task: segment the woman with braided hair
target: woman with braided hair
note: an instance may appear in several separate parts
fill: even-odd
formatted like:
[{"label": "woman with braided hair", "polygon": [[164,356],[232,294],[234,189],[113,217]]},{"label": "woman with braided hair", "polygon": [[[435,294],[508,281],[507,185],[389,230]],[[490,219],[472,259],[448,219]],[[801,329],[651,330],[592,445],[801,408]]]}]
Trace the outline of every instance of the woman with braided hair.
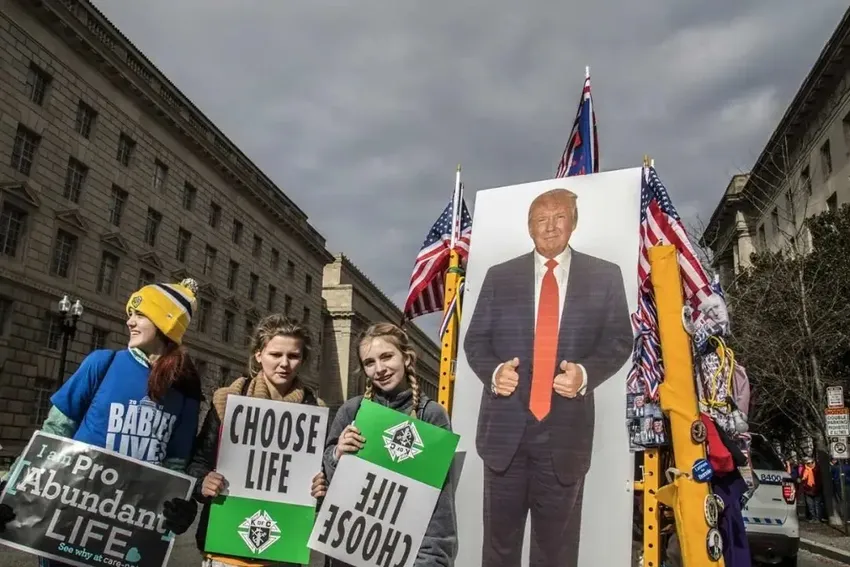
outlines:
[{"label": "woman with braided hair", "polygon": [[[415,370],[417,356],[406,333],[398,326],[388,323],[378,323],[367,328],[358,341],[359,366],[366,379],[365,394],[347,400],[339,409],[329,431],[324,456],[324,467],[328,482],[332,481],[337,464],[343,454],[358,452],[366,441],[354,424],[354,420],[363,398],[451,431],[449,416],[442,406],[421,393]],[[452,470],[445,482],[414,564],[415,567],[449,567],[453,565],[457,550],[457,533]],[[340,567],[345,563],[334,560],[329,565]]]}]

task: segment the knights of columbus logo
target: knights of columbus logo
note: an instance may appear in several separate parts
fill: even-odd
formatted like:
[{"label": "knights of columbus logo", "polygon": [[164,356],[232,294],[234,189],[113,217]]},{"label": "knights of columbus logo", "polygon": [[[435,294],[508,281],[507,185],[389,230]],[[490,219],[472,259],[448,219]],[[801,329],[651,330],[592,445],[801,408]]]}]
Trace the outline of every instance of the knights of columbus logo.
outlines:
[{"label": "knights of columbus logo", "polygon": [[238,532],[241,537],[253,554],[257,554],[262,553],[266,550],[279,539],[281,532],[276,522],[271,518],[267,512],[259,510],[239,525]]},{"label": "knights of columbus logo", "polygon": [[384,444],[393,462],[400,462],[408,459],[412,459],[422,451],[424,447],[422,440],[413,422],[407,421],[390,428],[383,432],[383,438]]}]

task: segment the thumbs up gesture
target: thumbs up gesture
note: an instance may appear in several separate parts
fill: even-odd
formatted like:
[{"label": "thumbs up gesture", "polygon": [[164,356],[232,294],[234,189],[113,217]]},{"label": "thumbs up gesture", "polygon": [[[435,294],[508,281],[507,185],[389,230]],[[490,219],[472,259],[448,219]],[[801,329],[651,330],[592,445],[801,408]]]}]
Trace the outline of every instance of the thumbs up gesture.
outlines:
[{"label": "thumbs up gesture", "polygon": [[583,377],[581,368],[574,363],[562,360],[559,366],[559,372],[555,377],[553,385],[555,392],[561,396],[569,398],[575,398],[583,382]]},{"label": "thumbs up gesture", "polygon": [[511,360],[505,362],[499,367],[494,380],[494,392],[500,396],[510,396],[515,390],[518,384],[519,379],[517,371],[520,361],[516,357]]}]

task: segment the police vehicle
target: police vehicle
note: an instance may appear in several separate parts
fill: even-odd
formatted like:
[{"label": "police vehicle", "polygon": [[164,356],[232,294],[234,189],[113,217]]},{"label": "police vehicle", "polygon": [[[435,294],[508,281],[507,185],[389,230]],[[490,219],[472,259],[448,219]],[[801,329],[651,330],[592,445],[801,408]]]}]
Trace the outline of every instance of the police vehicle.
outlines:
[{"label": "police vehicle", "polygon": [[757,481],[757,487],[743,509],[744,520],[752,556],[755,561],[786,567],[796,567],[799,544],[799,526],[796,508],[796,488],[785,468],[784,463],[767,440],[759,434],[752,434],[751,455],[754,475]]}]

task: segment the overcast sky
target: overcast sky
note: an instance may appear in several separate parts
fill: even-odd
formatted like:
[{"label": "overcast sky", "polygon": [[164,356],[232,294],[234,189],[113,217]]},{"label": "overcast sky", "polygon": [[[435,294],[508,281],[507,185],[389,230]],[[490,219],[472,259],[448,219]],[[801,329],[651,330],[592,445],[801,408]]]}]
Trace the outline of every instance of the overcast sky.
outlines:
[{"label": "overcast sky", "polygon": [[[798,0],[644,0],[597,0],[593,2],[476,0],[323,2],[318,0],[95,0],[95,4],[214,122],[308,214],[313,225],[327,238],[330,251],[345,253],[399,305],[404,301],[413,261],[425,235],[451,196],[456,163],[463,163],[468,206],[474,207],[474,190],[552,178],[575,114],[586,65],[590,64],[603,170],[639,166],[644,153],[650,154],[680,213],[690,221],[707,220],[732,174],[750,167],[847,7],[847,0],[820,0],[810,5]],[[435,327],[434,316],[417,320],[429,332]]]}]

